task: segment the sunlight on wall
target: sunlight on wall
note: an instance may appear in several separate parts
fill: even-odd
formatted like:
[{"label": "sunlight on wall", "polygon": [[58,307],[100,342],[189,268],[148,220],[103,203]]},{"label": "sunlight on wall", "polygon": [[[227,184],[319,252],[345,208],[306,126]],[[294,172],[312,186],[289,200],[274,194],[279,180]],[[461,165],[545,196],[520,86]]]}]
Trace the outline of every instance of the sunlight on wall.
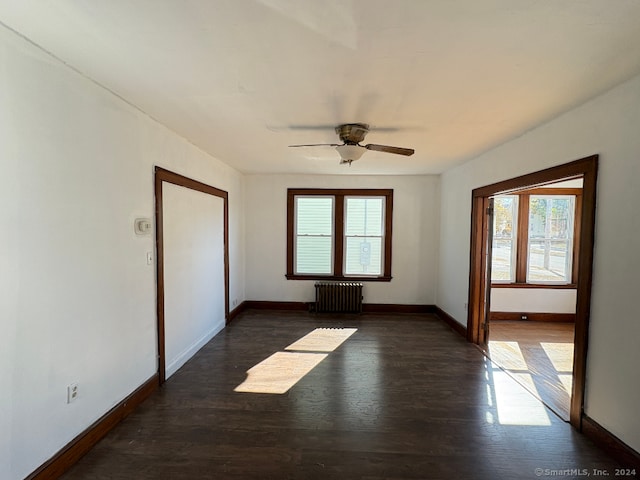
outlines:
[{"label": "sunlight on wall", "polygon": [[317,328],[290,345],[283,351],[275,353],[247,371],[247,379],[234,389],[235,392],[250,393],[284,394],[328,356],[328,354],[336,349],[358,330],[354,328]]}]

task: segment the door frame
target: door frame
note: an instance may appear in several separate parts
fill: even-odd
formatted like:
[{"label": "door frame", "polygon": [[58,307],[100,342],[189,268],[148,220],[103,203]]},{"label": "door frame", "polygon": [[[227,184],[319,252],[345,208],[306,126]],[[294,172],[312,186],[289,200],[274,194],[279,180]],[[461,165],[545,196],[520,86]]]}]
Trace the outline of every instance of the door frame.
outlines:
[{"label": "door frame", "polygon": [[572,178],[583,178],[583,185],[580,239],[580,250],[578,258],[578,270],[573,371],[572,391],[570,409],[570,424],[581,430],[584,402],[587,353],[593,269],[593,257],[595,230],[597,171],[599,156],[593,155],[572,162],[474,189],[472,195],[470,267],[467,340],[481,346],[486,342],[484,324],[489,320],[485,318],[486,271],[487,267],[485,258],[487,219],[485,212],[487,200],[494,195],[503,194]]},{"label": "door frame", "polygon": [[491,306],[491,296],[492,288],[491,284],[492,272],[493,246],[493,239],[494,233],[493,228],[493,224],[495,216],[494,205],[494,197],[485,197],[483,204],[483,209],[485,217],[483,235],[485,237],[483,241],[484,249],[484,261],[485,269],[483,281],[484,288],[483,303],[483,323],[481,326],[482,331],[481,336],[482,343],[480,344],[481,348],[488,349],[487,341],[488,342],[490,323],[489,325]]},{"label": "door frame", "polygon": [[228,192],[156,166],[155,171],[155,201],[156,231],[157,301],[157,316],[158,372],[159,384],[162,385],[166,380],[165,333],[165,316],[164,305],[165,301],[164,282],[164,254],[163,231],[163,182],[168,183],[218,197],[223,199],[223,207],[224,277],[225,303],[224,310],[225,324],[228,324],[229,312],[229,251],[228,228]]}]

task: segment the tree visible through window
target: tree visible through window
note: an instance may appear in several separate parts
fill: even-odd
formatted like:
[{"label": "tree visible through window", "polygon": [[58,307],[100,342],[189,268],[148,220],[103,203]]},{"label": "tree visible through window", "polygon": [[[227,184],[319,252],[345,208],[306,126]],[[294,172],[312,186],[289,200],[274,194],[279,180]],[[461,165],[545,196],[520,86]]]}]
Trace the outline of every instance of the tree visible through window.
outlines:
[{"label": "tree visible through window", "polygon": [[549,193],[550,189],[544,189],[544,193],[535,193],[542,191],[534,189],[527,192],[514,195],[502,195],[494,197],[494,213],[492,255],[492,272],[491,279],[493,283],[528,284],[570,284],[574,282],[574,262],[576,231],[575,219],[581,196],[580,190],[572,189],[576,194],[557,194]]},{"label": "tree visible through window", "polygon": [[494,198],[494,226],[492,252],[492,281],[498,281],[515,282],[516,270],[516,245],[518,196],[503,196]]},{"label": "tree visible through window", "polygon": [[529,202],[529,222],[527,274],[527,282],[554,282],[571,283],[571,273],[573,246],[575,197],[569,196],[551,196],[531,195]]},{"label": "tree visible through window", "polygon": [[391,223],[393,190],[359,189],[348,190],[326,189],[288,189],[288,210],[287,279],[353,279],[390,281],[391,277]]}]

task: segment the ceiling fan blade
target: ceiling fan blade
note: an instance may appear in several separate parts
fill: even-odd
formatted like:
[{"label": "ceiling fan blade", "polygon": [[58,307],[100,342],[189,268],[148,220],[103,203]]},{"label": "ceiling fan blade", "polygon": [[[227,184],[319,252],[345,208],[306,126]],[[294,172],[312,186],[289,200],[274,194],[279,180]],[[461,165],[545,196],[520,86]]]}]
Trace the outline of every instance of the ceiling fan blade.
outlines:
[{"label": "ceiling fan blade", "polygon": [[301,130],[308,131],[306,130],[317,131],[331,131],[335,130],[335,125],[323,124],[313,125],[307,124],[302,125],[287,125],[280,128],[280,130]]},{"label": "ceiling fan blade", "polygon": [[398,147],[382,145],[374,144],[368,144],[363,147],[369,150],[377,151],[408,156],[414,155],[415,150],[413,149]]},{"label": "ceiling fan blade", "polygon": [[343,144],[301,144],[299,145],[289,145],[289,147],[305,147],[324,146],[329,146],[336,147],[341,145]]}]

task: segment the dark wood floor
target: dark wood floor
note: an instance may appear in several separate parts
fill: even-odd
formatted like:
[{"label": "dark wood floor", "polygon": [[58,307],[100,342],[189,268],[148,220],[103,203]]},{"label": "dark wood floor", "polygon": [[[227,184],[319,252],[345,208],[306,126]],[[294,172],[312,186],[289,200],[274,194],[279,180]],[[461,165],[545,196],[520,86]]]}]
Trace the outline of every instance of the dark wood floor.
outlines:
[{"label": "dark wood floor", "polygon": [[[309,315],[304,313],[247,311],[217,336],[62,478],[68,479],[328,479],[515,479],[538,478],[535,469],[605,468],[612,473],[618,465],[583,436],[552,414],[510,377],[486,359],[481,352],[434,317],[427,315],[371,315],[335,317]],[[247,379],[246,371],[318,327],[359,329],[284,394],[239,393],[233,390]]]},{"label": "dark wood floor", "polygon": [[540,399],[565,421],[569,421],[570,400],[573,372],[574,324],[568,323],[517,321],[493,321],[490,326],[489,343],[489,355],[493,361],[511,373],[514,378]]}]

